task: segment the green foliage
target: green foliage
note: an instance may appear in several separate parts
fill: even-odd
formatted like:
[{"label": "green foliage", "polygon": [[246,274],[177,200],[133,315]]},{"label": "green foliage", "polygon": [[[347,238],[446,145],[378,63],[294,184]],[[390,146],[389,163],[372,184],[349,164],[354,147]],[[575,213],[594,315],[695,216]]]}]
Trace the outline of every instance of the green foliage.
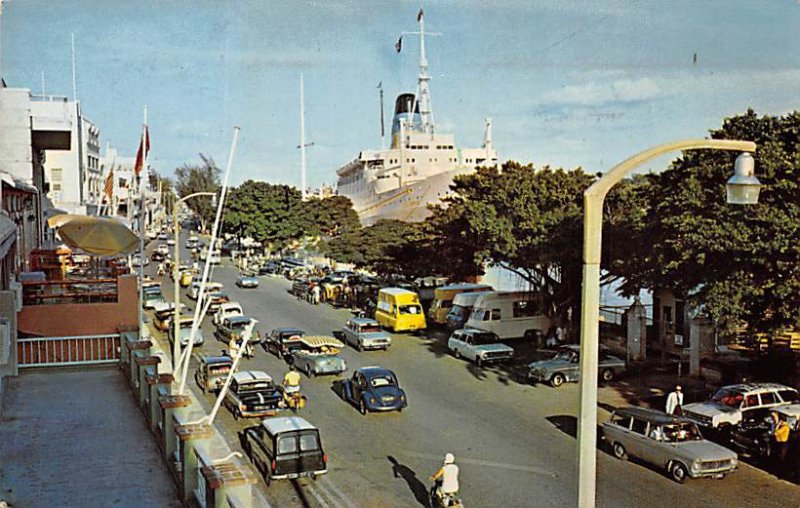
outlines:
[{"label": "green foliage", "polygon": [[265,182],[249,180],[230,191],[226,200],[223,228],[223,232],[230,233],[243,237],[251,237],[260,242],[271,245],[276,250],[284,248],[292,241],[301,238],[306,231],[301,208],[302,203],[300,191],[287,185],[273,185]]},{"label": "green foliage", "polygon": [[642,252],[622,270],[629,288],[667,287],[688,295],[695,304],[702,305],[715,322],[724,328],[733,328],[747,322],[755,330],[767,331],[783,326],[799,324],[800,294],[800,152],[800,113],[794,112],[782,117],[758,116],[751,110],[744,114],[725,120],[721,129],[712,131],[712,138],[753,140],[757,143],[756,174],[764,186],[758,204],[754,206],[727,205],[725,197],[725,183],[731,175],[736,153],[704,150],[690,151],[674,161],[667,171],[650,179],[650,186],[645,190],[646,211],[640,236]]},{"label": "green foliage", "polygon": [[329,238],[335,237],[360,228],[360,223],[357,214],[354,210],[350,198],[336,195],[323,199],[312,197],[302,204],[302,219],[305,223],[305,229],[309,236],[323,236]]},{"label": "green foliage", "polygon": [[[218,192],[220,188],[219,175],[220,171],[214,162],[212,158],[199,153],[202,164],[186,164],[176,169],[176,190],[181,197],[198,192]],[[216,211],[210,196],[198,196],[184,202],[199,218],[201,222],[201,228],[204,230],[208,229],[208,225],[213,222]]]}]

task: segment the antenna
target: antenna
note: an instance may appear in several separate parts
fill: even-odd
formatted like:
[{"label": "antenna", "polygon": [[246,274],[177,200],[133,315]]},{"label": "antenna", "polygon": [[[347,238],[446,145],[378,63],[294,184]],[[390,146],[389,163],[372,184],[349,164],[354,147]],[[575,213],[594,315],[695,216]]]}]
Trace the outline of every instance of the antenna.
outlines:
[{"label": "antenna", "polygon": [[380,98],[380,116],[381,132],[382,150],[385,150],[385,135],[384,112],[384,94],[382,86],[382,80],[378,86]]},{"label": "antenna", "polygon": [[76,61],[75,42],[74,31],[71,35],[72,60],[72,75],[73,97],[73,101],[77,101],[77,93],[76,70]]}]

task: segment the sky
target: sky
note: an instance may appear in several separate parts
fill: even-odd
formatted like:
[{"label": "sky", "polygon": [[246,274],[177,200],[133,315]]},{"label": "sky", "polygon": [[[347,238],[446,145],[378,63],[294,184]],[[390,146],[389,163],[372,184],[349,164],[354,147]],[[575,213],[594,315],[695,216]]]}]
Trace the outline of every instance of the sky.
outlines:
[{"label": "sky", "polygon": [[[222,167],[227,159],[235,125],[242,127],[231,176],[233,185],[249,179],[300,185],[299,78],[304,74],[308,157],[308,185],[334,184],[336,169],[357,156],[360,150],[381,148],[378,83],[384,91],[387,113],[396,95],[416,88],[419,42],[412,36],[404,36],[403,51],[398,55],[393,47],[402,31],[415,31],[417,10],[424,7],[426,30],[442,34],[428,38],[431,97],[438,132],[453,132],[459,146],[482,146],[485,117],[493,118],[495,145],[501,158],[601,173],[637,152],[666,141],[705,136],[726,118],[752,108],[761,114],[781,114],[797,109],[800,95],[800,3],[796,0],[623,0],[585,1],[533,0],[462,1],[334,0],[188,0],[0,0],[0,75],[9,86],[45,93],[73,97],[70,37],[75,35],[77,92],[86,116],[100,128],[101,147],[108,142],[126,155],[135,155],[146,105],[151,139],[150,165],[168,177],[178,165],[199,162],[198,153],[209,155]],[[670,161],[657,159],[644,169],[657,171]]]}]

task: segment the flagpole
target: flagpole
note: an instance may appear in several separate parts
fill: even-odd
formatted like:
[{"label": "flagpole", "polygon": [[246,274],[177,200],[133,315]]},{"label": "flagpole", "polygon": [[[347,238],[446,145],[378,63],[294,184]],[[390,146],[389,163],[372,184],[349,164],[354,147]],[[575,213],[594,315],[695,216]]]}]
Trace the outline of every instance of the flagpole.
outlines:
[{"label": "flagpole", "polygon": [[[139,184],[140,197],[139,228],[140,243],[139,250],[140,259],[139,260],[139,302],[138,309],[140,332],[140,339],[144,336],[143,332],[144,328],[143,295],[144,273],[144,242],[145,190],[144,179],[147,174],[147,107],[145,104],[144,109],[144,121],[141,140],[142,158],[142,169]],[[134,166],[134,174],[136,168]]]}]

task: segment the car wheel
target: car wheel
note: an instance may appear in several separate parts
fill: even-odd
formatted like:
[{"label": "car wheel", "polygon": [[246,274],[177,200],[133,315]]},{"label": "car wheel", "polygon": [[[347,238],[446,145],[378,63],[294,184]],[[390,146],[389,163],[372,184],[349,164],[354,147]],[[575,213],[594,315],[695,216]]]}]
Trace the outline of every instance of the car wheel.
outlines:
[{"label": "car wheel", "polygon": [[623,461],[627,460],[628,456],[627,452],[625,448],[622,444],[615,442],[612,447],[614,456],[618,459]]},{"label": "car wheel", "polygon": [[678,483],[683,483],[686,479],[688,475],[687,469],[682,463],[678,462],[674,462],[670,468],[670,477]]},{"label": "car wheel", "polygon": [[367,408],[363,398],[362,398],[359,403],[359,409],[362,415],[366,415],[367,413]]},{"label": "car wheel", "polygon": [[363,344],[359,342],[357,346],[357,350],[360,352],[363,352],[364,350]]},{"label": "car wheel", "polygon": [[239,420],[242,417],[241,412],[237,407],[233,412],[233,416],[235,420]]},{"label": "car wheel", "polygon": [[564,375],[562,374],[557,374],[559,373],[552,375],[550,382],[551,386],[556,387],[558,387],[562,385],[565,381]]},{"label": "car wheel", "polygon": [[613,380],[615,376],[613,369],[604,369],[601,374],[601,379],[605,382],[609,382]]},{"label": "car wheel", "polygon": [[461,356],[460,352],[456,349],[454,351],[453,349],[453,354],[456,359],[460,359],[461,357]]}]

